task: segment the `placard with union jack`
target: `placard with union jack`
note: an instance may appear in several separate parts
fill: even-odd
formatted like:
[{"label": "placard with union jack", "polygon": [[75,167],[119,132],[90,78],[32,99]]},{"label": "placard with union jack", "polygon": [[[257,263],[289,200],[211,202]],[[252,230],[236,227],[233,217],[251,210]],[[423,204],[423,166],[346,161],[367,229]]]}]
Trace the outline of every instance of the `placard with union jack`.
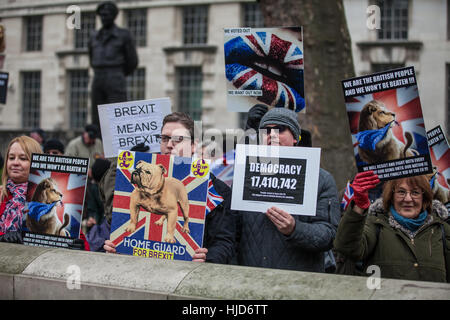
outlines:
[{"label": "placard with union jack", "polygon": [[81,223],[87,183],[87,174],[89,166],[89,158],[84,158],[45,154],[32,154],[31,166],[27,191],[27,214],[24,218],[24,224],[23,228],[26,233],[24,239],[24,243],[29,245],[51,247],[65,247],[75,239],[80,237]]},{"label": "placard with union jack", "polygon": [[255,104],[262,103],[272,107],[283,107],[299,112],[305,112],[304,77],[303,36],[301,27],[279,27],[277,28],[228,28],[224,29],[225,72],[227,80],[227,106],[230,111],[247,112]]},{"label": "placard with union jack", "polygon": [[450,149],[444,133],[441,127],[439,125],[427,132],[428,140],[433,167],[433,173],[429,175],[430,185],[432,189],[434,198],[446,204],[447,208],[450,208]]},{"label": "placard with union jack", "polygon": [[344,80],[342,84],[353,143],[356,162],[359,171],[373,170],[379,176],[380,180],[386,180],[431,173],[432,169],[430,154],[428,148],[426,132],[415,74],[413,66]]},{"label": "placard with union jack", "polygon": [[191,260],[195,250],[202,247],[209,176],[209,164],[204,161],[165,155],[126,151],[119,151],[118,163],[114,196],[110,239],[116,246],[118,252],[142,257],[175,260]]}]

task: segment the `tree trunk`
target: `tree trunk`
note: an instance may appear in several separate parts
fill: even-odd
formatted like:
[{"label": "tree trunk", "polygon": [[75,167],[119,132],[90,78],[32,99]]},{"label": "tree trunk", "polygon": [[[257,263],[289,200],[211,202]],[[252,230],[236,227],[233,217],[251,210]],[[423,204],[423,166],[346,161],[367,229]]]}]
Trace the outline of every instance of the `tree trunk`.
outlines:
[{"label": "tree trunk", "polygon": [[304,56],[304,66],[306,110],[306,114],[299,114],[299,120],[301,127],[312,132],[313,146],[322,148],[321,167],[330,172],[335,178],[338,190],[344,188],[348,180],[352,178],[356,172],[356,168],[349,126],[341,84],[341,80],[355,76],[351,48],[351,41],[347,26],[342,0],[331,1],[309,0],[259,0],[264,19],[265,27],[303,26]]}]

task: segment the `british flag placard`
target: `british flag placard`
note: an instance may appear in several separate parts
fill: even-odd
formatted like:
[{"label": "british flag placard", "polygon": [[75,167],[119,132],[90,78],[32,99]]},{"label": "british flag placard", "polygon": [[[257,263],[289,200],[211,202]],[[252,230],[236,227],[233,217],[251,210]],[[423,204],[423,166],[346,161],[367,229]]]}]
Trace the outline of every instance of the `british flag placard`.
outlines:
[{"label": "british flag placard", "polygon": [[438,126],[427,132],[428,140],[433,167],[433,173],[429,175],[430,185],[435,199],[436,199],[447,205],[448,209],[450,206],[450,149],[444,133],[440,126]]},{"label": "british flag placard", "polygon": [[[82,158],[43,154],[33,154],[29,178],[27,196],[27,214],[24,219],[24,230],[28,232],[24,238],[24,243],[29,245],[55,247],[67,247],[67,243],[71,243],[70,239],[75,239],[80,237],[81,222],[87,181],[87,174],[89,162],[89,158]],[[46,237],[40,237],[36,235],[46,235]]]},{"label": "british flag placard", "polygon": [[228,109],[232,111],[247,112],[255,103],[263,103],[272,107],[281,107],[288,108],[297,112],[304,111],[305,106],[304,91],[304,80],[303,75],[304,67],[302,27],[292,27],[290,28],[228,28],[224,30],[225,75],[227,79]]},{"label": "british flag placard", "polygon": [[405,177],[430,173],[432,169],[430,156],[427,143],[426,132],[414,69],[413,67],[407,67],[345,80],[342,81],[348,118],[353,142],[355,159],[359,171],[374,170],[381,180],[395,179]]},{"label": "british flag placard", "polygon": [[168,155],[153,154],[127,151],[120,151],[119,153],[114,196],[110,239],[116,246],[117,252],[143,257],[176,260],[191,260],[195,250],[202,247],[208,186],[208,165],[200,166],[200,161]]}]

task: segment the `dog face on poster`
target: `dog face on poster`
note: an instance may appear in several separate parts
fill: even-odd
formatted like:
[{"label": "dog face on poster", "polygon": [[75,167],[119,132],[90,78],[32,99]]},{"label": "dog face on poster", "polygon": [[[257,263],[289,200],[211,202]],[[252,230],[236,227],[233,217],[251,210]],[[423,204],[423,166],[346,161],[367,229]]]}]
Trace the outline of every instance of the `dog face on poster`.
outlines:
[{"label": "dog face on poster", "polygon": [[411,86],[387,90],[364,95],[347,98],[346,105],[354,147],[354,151],[358,167],[369,164],[380,163],[421,155],[429,154],[420,102],[416,85]]},{"label": "dog face on poster", "polygon": [[383,134],[373,148],[362,147],[361,143],[358,147],[358,151],[360,156],[363,161],[369,164],[378,163],[410,157],[419,154],[416,151],[410,148],[413,142],[413,136],[408,131],[404,132],[406,140],[406,144],[397,139],[393,133],[393,127],[398,124],[395,120],[396,115],[385,107],[383,102],[376,100],[372,100],[364,106],[360,113],[358,129],[358,136],[365,132],[381,131]]},{"label": "dog face on poster", "polygon": [[64,228],[69,225],[70,219],[70,215],[64,212],[64,222],[60,221],[57,214],[57,206],[63,206],[63,195],[59,190],[56,181],[51,178],[45,178],[37,185],[32,196],[31,201],[28,206],[29,210],[26,221],[26,225],[29,230],[35,233],[69,237],[70,235],[69,231]]},{"label": "dog face on poster", "polygon": [[184,222],[182,232],[189,233],[189,205],[188,194],[185,187],[181,181],[172,177],[165,177],[167,170],[162,164],[157,165],[140,160],[136,165],[136,169],[131,173],[131,183],[136,185],[130,196],[130,221],[126,231],[132,233],[136,230],[139,212],[141,207],[150,212],[161,215],[161,218],[154,223],[161,226],[167,219],[167,232],[164,241],[171,243],[176,243],[174,235],[178,214],[178,207],[183,212]]}]

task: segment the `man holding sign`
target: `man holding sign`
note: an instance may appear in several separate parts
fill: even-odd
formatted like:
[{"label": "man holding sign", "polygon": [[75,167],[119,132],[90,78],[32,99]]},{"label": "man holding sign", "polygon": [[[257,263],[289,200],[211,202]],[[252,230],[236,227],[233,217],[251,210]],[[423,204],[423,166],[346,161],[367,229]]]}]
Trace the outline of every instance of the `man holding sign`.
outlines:
[{"label": "man holding sign", "polygon": [[[206,261],[216,263],[229,263],[233,252],[234,218],[230,210],[231,191],[225,183],[215,177],[211,174],[211,181],[212,186],[215,190],[214,195],[223,200],[220,204],[218,202],[211,206],[208,204],[210,210],[205,219],[204,248],[197,249],[193,257],[193,261]],[[161,145],[161,154],[185,157],[192,157],[196,148],[197,143],[194,139],[194,121],[186,114],[178,112],[174,112],[166,116],[163,120],[161,134],[159,138]],[[116,247],[111,240],[105,240],[103,248],[107,253],[116,253]],[[211,186],[209,186],[208,193],[208,198],[212,191]],[[205,257],[208,253],[208,258]]]},{"label": "man holding sign", "polygon": [[[318,272],[324,272],[324,253],[332,247],[332,243],[335,236],[340,216],[339,209],[337,191],[334,179],[327,171],[319,169],[316,211],[306,216],[283,210],[276,206],[272,206],[263,214],[259,212],[240,211],[237,234],[238,250],[237,262],[241,265]],[[263,137],[263,143],[270,146],[298,146],[301,130],[297,120],[297,113],[284,108],[274,108],[265,114],[260,123],[259,128],[265,130]],[[276,170],[285,172],[295,170],[297,175],[298,167],[284,164],[281,170],[281,161]],[[306,183],[304,189],[309,189]]]}]

